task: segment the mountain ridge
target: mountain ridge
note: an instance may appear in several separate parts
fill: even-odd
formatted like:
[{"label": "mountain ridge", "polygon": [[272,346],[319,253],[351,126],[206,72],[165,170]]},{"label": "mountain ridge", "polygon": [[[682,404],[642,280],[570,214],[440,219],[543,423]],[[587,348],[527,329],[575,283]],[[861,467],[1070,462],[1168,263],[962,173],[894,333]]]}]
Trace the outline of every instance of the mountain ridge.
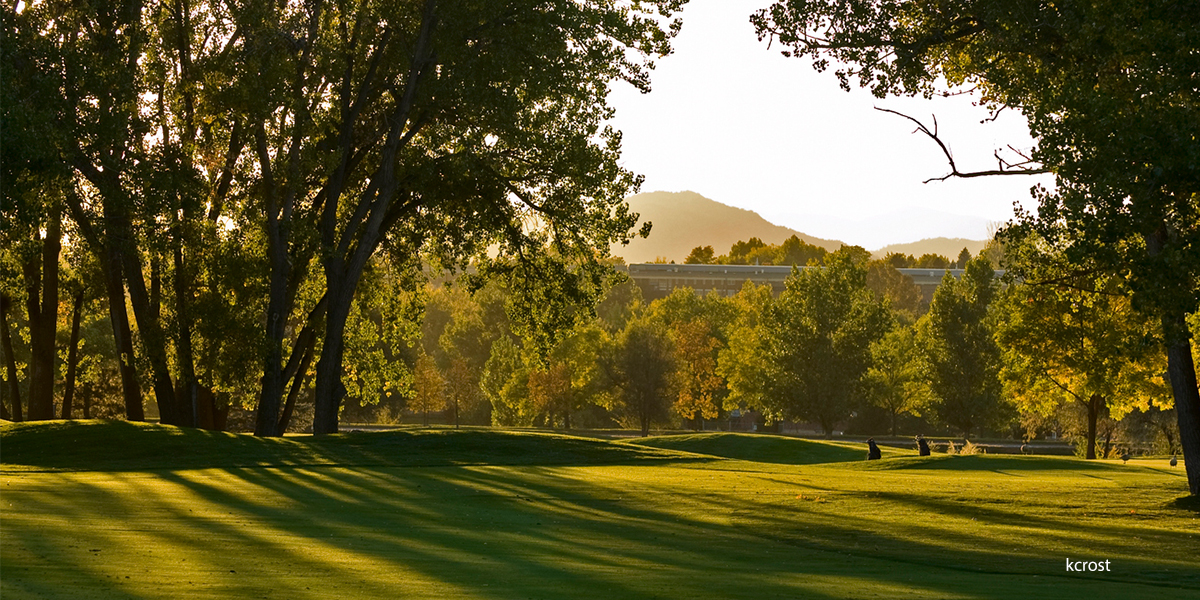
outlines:
[{"label": "mountain ridge", "polygon": [[[682,263],[694,247],[711,245],[717,255],[726,254],[734,243],[756,237],[769,244],[779,244],[793,235],[810,244],[834,251],[844,245],[842,241],[821,238],[770,222],[754,211],[730,206],[691,191],[674,192],[657,191],[633,195],[626,199],[632,211],[639,214],[638,228],[647,221],[652,223],[650,238],[634,238],[626,247],[616,244],[611,247],[612,255],[623,257],[627,263],[652,262],[659,258]],[[964,246],[975,256],[984,245],[985,241],[939,237],[901,244],[891,244],[871,253],[878,258],[892,251],[919,256],[926,253],[942,254],[953,260]]]}]

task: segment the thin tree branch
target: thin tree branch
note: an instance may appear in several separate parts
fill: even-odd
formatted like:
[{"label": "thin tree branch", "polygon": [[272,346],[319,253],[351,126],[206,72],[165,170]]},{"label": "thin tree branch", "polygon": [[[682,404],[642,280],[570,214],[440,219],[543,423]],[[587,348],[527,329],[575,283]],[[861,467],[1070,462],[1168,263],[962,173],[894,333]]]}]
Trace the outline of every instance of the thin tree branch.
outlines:
[{"label": "thin tree branch", "polygon": [[1030,160],[1015,164],[1008,164],[997,156],[1001,166],[995,170],[961,172],[958,168],[949,149],[938,135],[936,116],[933,120],[933,130],[920,121],[912,117],[896,111],[875,106],[875,110],[900,116],[916,124],[919,132],[923,133],[931,139],[940,147],[950,166],[951,172],[943,176],[927,179],[922,183],[928,183],[932,181],[946,181],[952,177],[963,178],[1008,175],[1029,175],[1042,174],[1052,172],[1047,168],[1029,168],[1022,166],[1034,161]]}]

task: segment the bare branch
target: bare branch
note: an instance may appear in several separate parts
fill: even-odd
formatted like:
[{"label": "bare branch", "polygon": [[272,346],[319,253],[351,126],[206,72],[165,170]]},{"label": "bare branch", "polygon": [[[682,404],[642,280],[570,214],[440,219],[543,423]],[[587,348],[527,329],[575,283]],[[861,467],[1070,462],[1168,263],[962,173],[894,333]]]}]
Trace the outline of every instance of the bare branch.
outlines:
[{"label": "bare branch", "polygon": [[1031,160],[1015,164],[1007,163],[997,155],[996,157],[1000,162],[999,168],[995,170],[960,172],[949,149],[938,135],[936,115],[933,119],[934,125],[932,130],[920,121],[912,117],[893,110],[877,107],[873,107],[879,111],[894,114],[909,120],[916,124],[919,132],[923,133],[931,139],[940,147],[950,166],[951,172],[943,176],[927,179],[922,183],[928,183],[932,181],[945,181],[951,177],[964,178],[1005,175],[1031,175],[1049,173],[1051,169],[1043,168],[1031,168],[1024,166],[1035,161]]},{"label": "bare branch", "polygon": [[980,121],[981,125],[983,123],[993,122],[997,120],[1002,112],[1010,106],[1002,105],[996,110],[987,118]]}]

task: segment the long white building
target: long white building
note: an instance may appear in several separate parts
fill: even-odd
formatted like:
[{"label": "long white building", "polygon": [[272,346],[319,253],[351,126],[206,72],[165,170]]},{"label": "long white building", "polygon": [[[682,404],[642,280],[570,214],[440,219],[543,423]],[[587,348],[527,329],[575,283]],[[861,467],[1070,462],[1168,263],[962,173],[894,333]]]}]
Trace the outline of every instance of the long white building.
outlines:
[{"label": "long white building", "polygon": [[[643,263],[628,265],[628,274],[641,289],[644,300],[649,301],[669,295],[674,288],[690,287],[703,296],[715,290],[718,294],[727,297],[736,294],[748,279],[757,285],[770,284],[776,296],[784,290],[784,282],[794,267],[788,266],[690,264],[668,264]],[[933,292],[948,272],[958,279],[964,273],[964,269],[941,269],[905,268],[897,270],[913,280],[927,299],[932,297]],[[802,269],[818,267],[796,267]],[[998,277],[1003,271],[997,271]]]}]

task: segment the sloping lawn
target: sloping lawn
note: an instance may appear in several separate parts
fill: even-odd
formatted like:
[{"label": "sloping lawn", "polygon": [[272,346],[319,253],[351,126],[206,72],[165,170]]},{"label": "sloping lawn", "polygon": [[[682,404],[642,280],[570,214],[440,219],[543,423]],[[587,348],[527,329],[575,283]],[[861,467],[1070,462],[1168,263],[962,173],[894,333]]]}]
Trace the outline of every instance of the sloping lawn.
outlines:
[{"label": "sloping lawn", "polygon": [[[761,435],[737,433],[698,433],[660,436],[625,441],[629,445],[689,452],[719,457],[759,462],[800,465],[864,460],[867,455],[867,447],[864,443],[820,441],[775,435]],[[916,451],[880,446],[882,456],[889,457],[917,455]]]},{"label": "sloping lawn", "polygon": [[[849,462],[750,458],[763,442],[755,436],[693,436],[693,445],[633,444],[504,431],[410,431],[271,441],[140,424],[60,423],[0,427],[0,597],[15,598],[600,598],[1200,598],[1200,521],[1194,505],[1175,502],[1185,489],[1183,471],[1158,462],[1096,463],[1045,457],[912,457],[900,454],[870,463],[850,457]],[[1110,562],[1110,572],[1065,572],[1066,559]],[[837,450],[817,441],[806,455]]]}]

